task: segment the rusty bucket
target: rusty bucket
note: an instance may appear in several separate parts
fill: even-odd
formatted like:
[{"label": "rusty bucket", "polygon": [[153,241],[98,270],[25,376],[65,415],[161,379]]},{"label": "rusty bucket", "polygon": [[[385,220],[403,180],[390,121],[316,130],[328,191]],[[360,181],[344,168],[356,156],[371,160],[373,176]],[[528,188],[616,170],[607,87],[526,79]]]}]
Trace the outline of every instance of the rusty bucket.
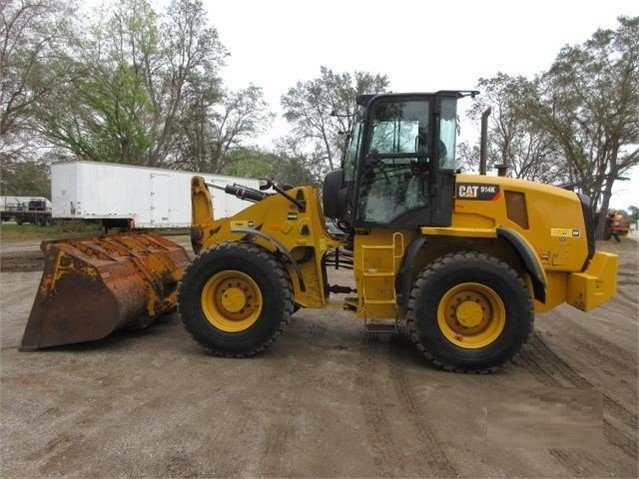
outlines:
[{"label": "rusty bucket", "polygon": [[189,261],[185,249],[166,238],[153,234],[124,233],[80,239],[49,241],[42,242],[41,248],[45,256],[45,268],[22,340],[21,350],[33,350],[46,347],[103,339],[114,331],[125,327],[140,328],[147,326],[158,316],[173,311],[177,304],[177,285]]}]

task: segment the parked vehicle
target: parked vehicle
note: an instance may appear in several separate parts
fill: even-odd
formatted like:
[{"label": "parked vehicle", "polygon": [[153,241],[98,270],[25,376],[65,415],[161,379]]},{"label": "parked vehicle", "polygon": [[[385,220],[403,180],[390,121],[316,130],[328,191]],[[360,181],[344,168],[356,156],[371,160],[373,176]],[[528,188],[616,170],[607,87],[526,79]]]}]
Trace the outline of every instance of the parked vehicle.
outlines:
[{"label": "parked vehicle", "polygon": [[41,197],[11,196],[2,196],[0,199],[0,219],[3,221],[15,220],[18,225],[25,223],[29,223],[44,226],[52,224],[52,203],[47,198]]},{"label": "parked vehicle", "polygon": [[623,215],[619,213],[614,213],[612,224],[612,229],[616,234],[626,236],[624,235],[628,235],[630,223],[624,219]]},{"label": "parked vehicle", "polygon": [[[80,161],[54,163],[51,168],[51,177],[53,208],[53,218],[79,219],[100,221],[105,228],[143,229],[189,227],[191,223],[191,212],[190,195],[192,172],[98,162]],[[239,198],[227,195],[218,190],[214,195],[216,216],[232,216],[251,204]],[[231,184],[235,183],[254,188],[258,187],[258,180],[221,175],[203,174],[207,181],[215,183]]]}]

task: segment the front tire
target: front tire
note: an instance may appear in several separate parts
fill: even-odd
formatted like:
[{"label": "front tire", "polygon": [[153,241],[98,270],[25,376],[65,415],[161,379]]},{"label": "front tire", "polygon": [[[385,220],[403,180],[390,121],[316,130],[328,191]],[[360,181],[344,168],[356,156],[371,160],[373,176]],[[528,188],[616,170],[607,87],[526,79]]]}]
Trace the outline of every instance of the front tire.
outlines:
[{"label": "front tire", "polygon": [[416,279],[410,295],[407,316],[411,339],[424,356],[443,369],[450,371],[482,373],[494,372],[515,355],[531,334],[534,317],[532,300],[523,280],[508,264],[497,258],[478,252],[460,252],[445,256],[435,261],[422,270]]},{"label": "front tire", "polygon": [[269,252],[254,244],[246,242],[230,242],[219,244],[200,254],[187,269],[179,287],[178,298],[180,315],[187,330],[197,342],[217,355],[241,357],[250,356],[263,351],[275,341],[289,323],[294,304],[290,279],[282,264]]}]

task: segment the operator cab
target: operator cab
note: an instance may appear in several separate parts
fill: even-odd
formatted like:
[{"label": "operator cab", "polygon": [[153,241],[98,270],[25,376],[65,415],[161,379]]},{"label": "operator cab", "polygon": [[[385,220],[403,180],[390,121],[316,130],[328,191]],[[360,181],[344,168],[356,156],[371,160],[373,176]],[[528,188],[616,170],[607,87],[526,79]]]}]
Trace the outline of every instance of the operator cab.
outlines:
[{"label": "operator cab", "polygon": [[355,227],[413,228],[417,226],[449,226],[451,221],[454,182],[457,121],[456,100],[468,95],[474,96],[478,92],[442,91],[432,94],[392,94],[359,96],[357,115],[341,168],[327,175],[323,189],[324,215]]}]

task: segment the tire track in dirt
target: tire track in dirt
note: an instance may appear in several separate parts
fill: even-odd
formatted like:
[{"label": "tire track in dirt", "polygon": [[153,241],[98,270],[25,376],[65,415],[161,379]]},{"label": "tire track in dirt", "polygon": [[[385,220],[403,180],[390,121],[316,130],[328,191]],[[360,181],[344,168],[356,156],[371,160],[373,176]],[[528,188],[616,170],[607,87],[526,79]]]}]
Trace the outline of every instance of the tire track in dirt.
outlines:
[{"label": "tire track in dirt", "polygon": [[[552,448],[547,451],[554,458],[576,477],[589,477],[596,476],[596,469],[593,470],[583,467],[587,464],[592,464],[594,461],[590,456],[578,450],[571,450],[556,448]],[[546,386],[553,387],[564,387],[564,385],[546,372],[539,364],[536,357],[527,351],[521,351],[521,358],[523,366],[540,382]],[[532,347],[535,334],[529,343]]]},{"label": "tire track in dirt", "polygon": [[592,471],[601,471],[601,464],[588,455],[581,452],[577,449],[549,449],[548,453],[560,463],[576,477],[582,478],[605,477],[602,475]]},{"label": "tire track in dirt", "polygon": [[627,371],[636,377],[638,373],[638,365],[637,356],[633,353],[624,349],[594,333],[574,322],[569,322],[569,317],[564,313],[558,311],[558,315],[563,319],[554,326],[562,334],[570,334],[571,341],[575,343],[581,349],[588,352],[590,361],[597,363],[601,361],[592,358],[597,358],[609,364],[618,370]]},{"label": "tire track in dirt", "polygon": [[637,298],[633,298],[630,294],[620,289],[618,289],[614,299],[600,306],[601,309],[607,311],[627,316],[629,312],[628,310],[637,312]]},{"label": "tire track in dirt", "polygon": [[620,285],[630,285],[635,286],[639,284],[637,276],[637,269],[627,269],[622,266],[623,269],[619,269],[617,276],[617,283]]},{"label": "tire track in dirt", "polygon": [[[540,357],[545,365],[551,365],[551,368],[540,368],[546,376],[553,377],[546,371],[549,369],[554,369],[570,383],[573,387],[588,388],[596,388],[594,384],[582,376],[548,347],[539,336],[535,335],[534,342],[531,341],[533,348],[540,353]],[[605,393],[603,394],[604,412],[608,409],[612,416],[629,425],[634,429],[637,429],[638,420],[637,413],[631,411]],[[635,450],[637,446],[635,439]]]},{"label": "tire track in dirt", "polygon": [[260,456],[259,470],[262,477],[291,477],[295,474],[286,467],[284,461],[289,442],[294,431],[296,422],[300,412],[292,408],[284,418],[278,413],[278,421],[270,425],[267,430],[265,436],[263,449]]},{"label": "tire track in dirt", "polygon": [[406,360],[406,340],[399,337],[395,337],[390,339],[391,365],[391,374],[396,393],[399,397],[399,404],[402,408],[404,413],[409,419],[409,423],[413,425],[416,437],[420,439],[419,448],[419,457],[424,458],[431,472],[433,477],[460,477],[458,472],[448,457],[444,446],[426,419],[427,415],[422,411],[415,394],[413,384],[406,377],[402,363]]},{"label": "tire track in dirt", "polygon": [[309,341],[309,345],[320,342],[325,336],[326,332],[326,326],[318,321],[314,321],[310,329]]},{"label": "tire track in dirt", "polygon": [[27,272],[44,271],[44,254],[39,250],[31,252],[23,252],[11,254],[8,253],[0,255],[0,272]]},{"label": "tire track in dirt", "polygon": [[[286,462],[287,451],[294,448],[289,446],[293,441],[302,411],[302,396],[309,391],[309,387],[315,379],[316,370],[309,367],[302,377],[302,381],[295,383],[294,387],[287,389],[285,398],[281,397],[282,402],[287,403],[280,407],[287,410],[281,410],[267,428],[264,441],[264,445],[260,455],[259,468],[259,475],[263,477],[293,477],[295,473]],[[324,337],[326,328],[324,324],[315,320],[310,326],[308,331],[301,332],[307,339],[308,347],[314,346]],[[280,370],[282,377],[294,376]],[[298,371],[297,375],[299,378],[299,367],[294,367]],[[287,370],[293,366],[287,366]]]},{"label": "tire track in dirt", "polygon": [[356,381],[360,396],[360,402],[364,418],[368,442],[371,449],[373,462],[377,471],[381,477],[405,477],[406,473],[394,438],[390,420],[387,416],[388,407],[382,400],[386,392],[381,386],[379,380],[374,378],[379,372],[379,364],[376,364],[373,348],[379,345],[379,337],[367,335],[364,340],[363,362],[360,366],[360,372]]},{"label": "tire track in dirt", "polygon": [[[246,474],[245,464],[238,460],[237,453],[237,446],[232,442],[227,439],[229,434],[242,437],[251,433],[250,429],[254,426],[250,420],[245,416],[234,413],[233,409],[229,409],[220,425],[213,426],[215,430],[214,434],[204,440],[202,446],[198,448],[196,456],[200,454],[209,454],[208,444],[216,444],[216,453],[220,459],[216,461],[214,471],[208,470],[200,470],[202,475],[207,476],[214,474],[218,477],[237,477]],[[179,455],[169,458],[165,458],[165,475],[168,477],[189,477],[176,475],[176,468],[184,466],[178,459]],[[204,416],[203,421],[207,420]]]},{"label": "tire track in dirt", "polygon": [[[524,366],[543,384],[550,387],[564,387],[595,388],[595,385],[583,377],[550,349],[538,335],[534,335],[530,342],[530,348],[523,352]],[[637,415],[627,409],[608,395],[603,392],[603,433],[605,439],[631,458],[637,458],[637,438],[630,435],[612,424],[609,417],[614,417],[623,424],[636,427],[637,421]],[[574,466],[580,466],[576,461],[569,464],[563,463],[570,467],[572,471],[578,474],[585,472]],[[581,453],[575,454],[576,451],[569,454],[573,459],[578,455],[584,455]],[[563,455],[555,453],[550,453],[558,457]],[[588,459],[586,456],[580,459]]]},{"label": "tire track in dirt", "polygon": [[[635,308],[636,310],[637,302],[637,296],[635,293],[634,295],[627,292],[622,289],[618,289],[617,291],[617,295],[622,297],[624,301],[620,301],[621,302],[627,306],[631,306]],[[615,300],[619,301],[619,297]]]},{"label": "tire track in dirt", "polygon": [[365,423],[368,442],[372,453],[373,464],[381,477],[402,477],[406,475],[403,470],[401,458],[397,452],[390,423],[385,411],[386,407],[375,398],[383,397],[384,391],[377,385],[370,373],[364,373],[358,379],[356,383],[360,393],[360,402],[362,409]]}]

